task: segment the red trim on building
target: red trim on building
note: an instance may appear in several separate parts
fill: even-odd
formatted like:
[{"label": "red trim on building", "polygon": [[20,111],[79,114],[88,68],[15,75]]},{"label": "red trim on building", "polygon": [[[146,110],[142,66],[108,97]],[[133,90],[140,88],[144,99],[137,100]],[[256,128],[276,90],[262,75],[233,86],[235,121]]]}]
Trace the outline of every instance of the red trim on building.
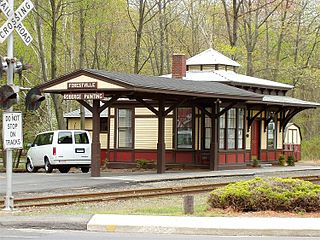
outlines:
[{"label": "red trim on building", "polygon": [[[195,154],[193,151],[182,151],[166,150],[166,163],[169,164],[177,163],[180,164],[188,164],[209,167],[209,161],[208,154],[201,153],[201,151],[197,151]],[[110,156],[109,163],[115,162],[130,163],[136,163],[137,160],[143,160],[152,161],[156,162],[157,153],[156,150],[115,150],[110,150]],[[219,152],[219,166],[236,165],[242,166],[246,163],[248,163],[252,160],[250,150],[246,150],[245,153],[242,151],[237,151]],[[284,150],[261,150],[262,162],[272,162],[277,163],[280,155],[285,154],[286,159],[290,156],[294,156],[296,161],[301,159],[301,154],[300,145],[295,145],[292,151],[288,150],[282,151]],[[106,158],[106,151],[104,148],[101,152],[101,165],[105,164]],[[194,161],[193,158],[199,158],[199,161]],[[176,160],[175,162],[173,157],[175,153]],[[115,155],[116,161],[114,158]]]},{"label": "red trim on building", "polygon": [[226,154],[224,153],[219,153],[219,165],[225,165],[226,163]]},{"label": "red trim on building", "polygon": [[185,152],[177,151],[176,154],[176,161],[174,162],[179,163],[193,163],[193,153],[191,152]]},{"label": "red trim on building", "polygon": [[227,153],[226,156],[226,164],[236,164],[237,162],[237,153],[231,152],[233,153]]},{"label": "red trim on building", "polygon": [[301,145],[299,144],[284,144],[284,154],[287,160],[288,156],[294,156],[295,160],[299,161],[300,159],[301,161]]},{"label": "red trim on building", "polygon": [[245,162],[245,158],[243,153],[239,153],[241,154],[238,154],[237,158],[237,162],[242,164],[243,163]]}]

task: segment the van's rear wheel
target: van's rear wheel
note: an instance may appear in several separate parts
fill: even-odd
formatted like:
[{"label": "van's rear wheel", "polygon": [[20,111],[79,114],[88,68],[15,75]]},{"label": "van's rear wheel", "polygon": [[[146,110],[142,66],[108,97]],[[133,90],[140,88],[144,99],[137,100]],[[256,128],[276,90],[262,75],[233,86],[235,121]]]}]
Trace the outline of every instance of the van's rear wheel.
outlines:
[{"label": "van's rear wheel", "polygon": [[66,166],[61,167],[57,168],[59,169],[60,173],[68,173],[70,169],[70,167]]},{"label": "van's rear wheel", "polygon": [[83,173],[88,173],[89,171],[89,167],[81,167],[82,174]]},{"label": "van's rear wheel", "polygon": [[26,171],[30,173],[34,173],[38,171],[38,168],[33,166],[33,165],[29,159],[28,159],[26,163]]},{"label": "van's rear wheel", "polygon": [[48,159],[46,157],[44,164],[45,162],[44,168],[46,173],[52,173],[53,169],[53,168]]}]

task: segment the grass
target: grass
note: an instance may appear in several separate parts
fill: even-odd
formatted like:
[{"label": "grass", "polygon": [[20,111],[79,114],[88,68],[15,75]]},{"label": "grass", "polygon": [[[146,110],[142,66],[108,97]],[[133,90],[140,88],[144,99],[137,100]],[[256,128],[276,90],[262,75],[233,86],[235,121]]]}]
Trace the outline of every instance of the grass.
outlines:
[{"label": "grass", "polygon": [[[15,168],[15,163],[13,163],[13,170],[24,171],[25,169],[25,164],[26,164],[25,160],[21,159],[23,160],[20,160],[20,162],[18,168]],[[0,160],[0,172],[4,172],[5,171],[5,167],[3,166],[3,162],[1,158]]]},{"label": "grass", "polygon": [[[97,214],[112,214],[135,215],[157,215],[184,216],[183,201],[183,196],[162,196],[164,197],[146,198],[140,198],[128,200],[111,201],[107,202],[74,204],[66,206],[61,206],[37,208],[30,208],[14,213],[16,215],[65,215]],[[223,215],[222,212],[216,211],[207,211],[207,204],[208,194],[196,194],[195,196],[194,216],[219,216]]]}]

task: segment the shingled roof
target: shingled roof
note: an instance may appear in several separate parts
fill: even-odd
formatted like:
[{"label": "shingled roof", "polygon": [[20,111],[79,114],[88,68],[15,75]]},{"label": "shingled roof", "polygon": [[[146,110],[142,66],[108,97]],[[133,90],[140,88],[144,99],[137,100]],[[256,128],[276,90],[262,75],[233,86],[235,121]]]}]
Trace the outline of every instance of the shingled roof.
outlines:
[{"label": "shingled roof", "polygon": [[[38,86],[43,92],[54,92],[45,89],[78,76],[84,75],[114,84],[123,87],[122,91],[138,92],[161,93],[176,95],[200,97],[236,99],[249,100],[262,100],[262,95],[216,82],[204,82],[185,80],[176,80],[176,79],[142,75],[138,74],[133,74],[114,72],[109,72],[101,70],[89,69],[82,69],[65,75],[44,84]],[[99,89],[99,91],[107,91],[113,89]],[[60,92],[70,92],[70,90],[60,90]]]}]

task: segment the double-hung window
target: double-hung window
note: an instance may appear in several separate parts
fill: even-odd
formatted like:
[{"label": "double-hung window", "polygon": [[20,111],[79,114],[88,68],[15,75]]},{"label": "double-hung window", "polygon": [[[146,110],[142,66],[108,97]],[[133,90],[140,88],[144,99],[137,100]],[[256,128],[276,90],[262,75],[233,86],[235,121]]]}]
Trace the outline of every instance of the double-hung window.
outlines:
[{"label": "double-hung window", "polygon": [[239,149],[243,149],[244,145],[243,146],[244,134],[244,109],[238,109],[238,137],[237,148]]},{"label": "double-hung window", "polygon": [[228,139],[228,149],[235,149],[236,145],[236,120],[237,116],[236,114],[236,110],[235,108],[231,108],[228,112],[228,121],[227,119],[228,125],[228,129],[227,133]]},{"label": "double-hung window", "polygon": [[178,108],[177,111],[177,123],[176,121],[177,127],[177,148],[182,149],[192,149],[193,145],[193,140],[192,131],[193,121],[192,108]]},{"label": "double-hung window", "polygon": [[132,126],[132,109],[118,109],[118,148],[132,148],[132,140],[133,136],[132,131],[133,131]]},{"label": "double-hung window", "polygon": [[276,137],[275,131],[276,129],[275,124],[273,120],[272,120],[268,123],[267,130],[268,128],[267,133],[267,145],[268,149],[274,149],[275,147],[275,135]]},{"label": "double-hung window", "polygon": [[[244,119],[245,110],[240,108],[239,109],[235,108],[232,108],[229,110],[224,114],[220,116],[219,123],[219,149],[243,149],[244,147],[244,126],[245,122]],[[221,111],[224,109],[222,108],[219,110]]]},{"label": "double-hung window", "polygon": [[[205,139],[205,149],[209,149],[211,144],[211,118],[206,115],[205,118],[205,133],[204,131]],[[207,110],[210,112],[210,108],[206,109]]]},{"label": "double-hung window", "polygon": [[[225,149],[225,140],[226,124],[226,114],[224,114],[220,116],[219,123],[220,127],[219,138],[219,148],[221,149]],[[222,108],[219,110],[221,111],[224,109]]]}]

